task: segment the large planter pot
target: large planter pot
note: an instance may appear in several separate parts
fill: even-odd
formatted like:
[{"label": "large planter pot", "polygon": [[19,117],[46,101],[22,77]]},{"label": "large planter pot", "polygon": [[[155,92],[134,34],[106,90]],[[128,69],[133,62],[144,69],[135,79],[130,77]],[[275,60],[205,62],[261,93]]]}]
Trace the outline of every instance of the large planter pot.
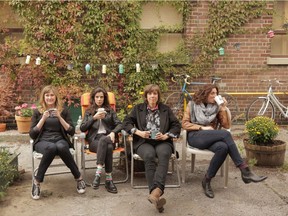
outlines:
[{"label": "large planter pot", "polygon": [[256,159],[257,161],[256,165],[259,166],[269,166],[273,167],[277,166],[281,166],[284,164],[286,148],[286,143],[283,141],[279,140],[275,140],[275,145],[269,146],[265,146],[250,144],[248,139],[243,140],[246,153],[247,159]]},{"label": "large planter pot", "polygon": [[30,128],[31,124],[31,118],[33,117],[27,117],[15,116],[15,119],[17,124],[17,128],[19,133],[29,133]]},{"label": "large planter pot", "polygon": [[0,132],[2,132],[6,131],[6,123],[0,123]]}]

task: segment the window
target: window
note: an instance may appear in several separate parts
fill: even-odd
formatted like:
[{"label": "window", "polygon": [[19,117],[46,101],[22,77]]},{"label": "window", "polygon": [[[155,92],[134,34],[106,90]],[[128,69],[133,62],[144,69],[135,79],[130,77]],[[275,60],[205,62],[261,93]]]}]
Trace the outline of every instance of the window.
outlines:
[{"label": "window", "polygon": [[20,23],[19,24],[19,19],[17,15],[15,14],[11,8],[7,3],[8,2],[0,2],[0,12],[1,16],[0,23],[0,29],[4,28],[9,30],[8,31],[7,33],[1,33],[0,36],[0,43],[3,43],[5,37],[7,36],[11,36],[15,38],[15,39],[19,39],[23,38],[23,29]]},{"label": "window", "polygon": [[267,64],[276,65],[288,65],[288,36],[287,32],[288,28],[288,2],[286,1],[278,1],[276,2],[275,3],[274,8],[275,14],[274,12],[273,19],[272,28],[274,31],[275,35],[271,40],[271,51],[270,56],[267,60]]},{"label": "window", "polygon": [[[140,23],[141,28],[147,30],[163,26],[168,27],[178,26],[182,26],[183,22],[183,16],[176,10],[177,9],[168,3],[166,4],[160,4],[149,2],[143,6],[143,11]],[[175,50],[182,41],[182,32],[172,33],[167,32],[160,37],[160,41],[157,47],[159,52],[163,53],[171,51],[175,51]]]}]

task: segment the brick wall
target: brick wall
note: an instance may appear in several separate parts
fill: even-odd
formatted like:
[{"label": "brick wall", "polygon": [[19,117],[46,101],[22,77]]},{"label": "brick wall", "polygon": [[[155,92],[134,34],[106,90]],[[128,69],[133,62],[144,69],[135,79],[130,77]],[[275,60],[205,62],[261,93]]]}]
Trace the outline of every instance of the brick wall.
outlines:
[{"label": "brick wall", "polygon": [[[199,77],[194,81],[209,81],[209,75],[217,75],[223,78],[220,83],[220,91],[229,92],[265,92],[267,89],[267,84],[261,83],[260,80],[265,79],[271,79],[276,78],[282,80],[287,80],[287,75],[288,66],[269,66],[266,64],[266,60],[270,53],[271,40],[264,31],[259,33],[259,29],[271,26],[272,22],[272,16],[265,16],[252,20],[242,28],[247,34],[231,35],[228,40],[227,44],[224,46],[225,50],[225,55],[219,57],[215,63],[214,67],[209,74],[204,77]],[[203,32],[207,26],[208,8],[208,3],[203,1],[199,1],[196,3],[191,3],[192,11],[193,11],[186,28],[186,37],[193,37],[193,34],[198,31]],[[253,95],[237,95],[236,97],[239,104],[240,112],[244,114],[249,104],[257,96]],[[281,86],[276,86],[275,91],[287,91],[287,85],[283,85]],[[288,97],[285,95],[279,97],[282,102],[288,105]],[[237,43],[241,44],[239,51],[233,46]],[[273,8],[273,4],[268,4],[268,8]]]}]

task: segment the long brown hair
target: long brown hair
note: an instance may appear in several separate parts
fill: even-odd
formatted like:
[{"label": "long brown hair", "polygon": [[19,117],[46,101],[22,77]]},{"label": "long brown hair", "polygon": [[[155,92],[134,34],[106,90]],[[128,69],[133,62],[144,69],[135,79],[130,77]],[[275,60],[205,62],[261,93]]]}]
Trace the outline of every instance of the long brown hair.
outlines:
[{"label": "long brown hair", "polygon": [[55,108],[60,112],[61,112],[63,108],[62,101],[61,102],[60,97],[58,91],[56,87],[51,85],[48,85],[43,88],[40,94],[39,102],[41,106],[41,108],[40,112],[42,112],[42,113],[48,109],[48,107],[45,101],[45,94],[51,92],[55,95],[56,98],[55,103]]},{"label": "long brown hair", "polygon": [[90,94],[90,99],[89,101],[90,105],[89,109],[91,113],[92,114],[94,115],[97,111],[99,107],[98,106],[95,102],[95,96],[97,93],[102,92],[104,95],[104,101],[102,107],[106,110],[110,110],[110,106],[109,99],[107,91],[103,88],[102,87],[98,87],[94,89],[93,89]]},{"label": "long brown hair", "polygon": [[212,89],[216,88],[217,94],[218,96],[219,91],[218,86],[214,84],[207,84],[205,85],[196,92],[195,93],[193,97],[193,101],[197,104],[206,103],[207,101],[208,96],[212,90]]}]

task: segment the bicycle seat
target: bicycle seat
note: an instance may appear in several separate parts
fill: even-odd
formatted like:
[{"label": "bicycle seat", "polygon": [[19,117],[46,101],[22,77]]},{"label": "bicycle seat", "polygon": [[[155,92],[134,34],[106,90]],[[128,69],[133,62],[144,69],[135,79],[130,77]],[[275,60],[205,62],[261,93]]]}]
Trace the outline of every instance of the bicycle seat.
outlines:
[{"label": "bicycle seat", "polygon": [[212,82],[221,80],[223,78],[212,76],[211,78]]}]

